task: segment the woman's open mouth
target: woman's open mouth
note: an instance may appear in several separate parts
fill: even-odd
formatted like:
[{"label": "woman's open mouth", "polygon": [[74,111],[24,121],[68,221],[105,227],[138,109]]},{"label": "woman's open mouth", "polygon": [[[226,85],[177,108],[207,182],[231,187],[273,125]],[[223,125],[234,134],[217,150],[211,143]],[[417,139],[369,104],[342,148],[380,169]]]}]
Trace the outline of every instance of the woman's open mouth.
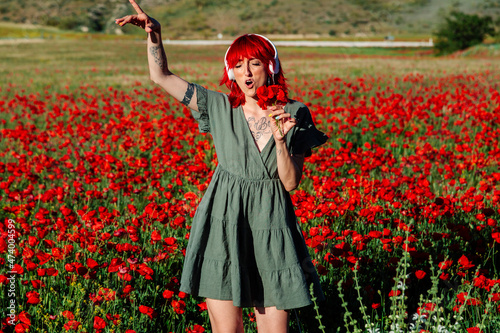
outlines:
[{"label": "woman's open mouth", "polygon": [[246,80],[245,83],[246,87],[250,89],[252,88],[254,84],[253,80],[249,79],[250,80]]}]

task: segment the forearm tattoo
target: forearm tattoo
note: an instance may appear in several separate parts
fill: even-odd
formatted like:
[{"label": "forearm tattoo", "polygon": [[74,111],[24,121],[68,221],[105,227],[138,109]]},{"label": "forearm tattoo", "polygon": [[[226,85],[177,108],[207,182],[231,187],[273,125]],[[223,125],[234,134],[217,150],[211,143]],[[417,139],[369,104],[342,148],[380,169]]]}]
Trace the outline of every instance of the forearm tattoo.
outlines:
[{"label": "forearm tattoo", "polygon": [[188,83],[188,86],[186,92],[182,101],[180,102],[186,106],[188,106],[190,103],[194,93],[194,84],[192,83]]},{"label": "forearm tattoo", "polygon": [[247,120],[249,127],[254,138],[257,141],[262,137],[266,135],[267,134],[271,133],[271,129],[269,121],[267,117],[263,117],[258,120],[257,120],[253,117],[249,117]]},{"label": "forearm tattoo", "polygon": [[165,70],[167,65],[167,61],[166,56],[161,46],[156,45],[150,47],[150,53],[153,57],[155,63],[159,66],[161,70]]}]

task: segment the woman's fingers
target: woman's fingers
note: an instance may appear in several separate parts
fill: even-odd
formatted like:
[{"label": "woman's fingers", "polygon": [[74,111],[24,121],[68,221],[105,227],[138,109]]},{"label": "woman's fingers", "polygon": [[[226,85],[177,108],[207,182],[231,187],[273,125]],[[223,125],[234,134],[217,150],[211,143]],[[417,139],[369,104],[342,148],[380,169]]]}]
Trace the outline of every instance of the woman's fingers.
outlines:
[{"label": "woman's fingers", "polygon": [[127,24],[132,24],[136,26],[138,26],[144,29],[147,33],[151,32],[156,28],[154,22],[144,13],[140,15],[131,15],[121,18],[115,20],[115,23],[121,26],[123,26]]},{"label": "woman's fingers", "polygon": [[286,119],[291,117],[290,113],[284,113],[286,112],[282,109],[278,109],[273,111],[270,109],[268,110],[272,112],[269,115],[269,117],[271,117],[276,120],[282,119]]},{"label": "woman's fingers", "polygon": [[136,10],[137,14],[144,14],[144,12],[140,7],[135,1],[136,0],[129,0],[129,1],[135,10]]},{"label": "woman's fingers", "polygon": [[145,26],[144,28],[147,33],[148,33],[152,32],[154,27],[154,24],[149,18],[148,16],[147,19],[145,22]]},{"label": "woman's fingers", "polygon": [[273,118],[270,123],[271,123],[271,127],[274,135],[281,139],[287,134],[290,129],[296,125],[296,119],[291,117],[291,113],[286,113],[283,108],[270,107],[267,111],[270,111],[269,117]]},{"label": "woman's fingers", "polygon": [[153,28],[153,25],[149,17],[140,7],[135,1],[136,0],[129,0],[129,1],[137,13],[137,17],[141,22],[140,26],[144,28],[147,33],[151,32],[153,31],[152,26]]},{"label": "woman's fingers", "polygon": [[129,15],[122,18],[116,19],[115,21],[117,25],[123,26],[130,23],[131,24],[138,26],[144,27],[144,22],[143,22],[140,20],[139,20],[137,15]]},{"label": "woman's fingers", "polygon": [[115,20],[116,24],[123,26],[129,23],[140,27],[144,29],[147,33],[153,31],[154,25],[149,17],[140,7],[134,0],[128,0],[133,7],[137,14],[135,15],[129,15]]},{"label": "woman's fingers", "polygon": [[290,119],[291,115],[288,113],[281,113],[283,114],[279,114],[275,116],[276,121],[277,120],[281,119],[285,120]]},{"label": "woman's fingers", "polygon": [[131,18],[130,19],[130,15],[128,16],[124,16],[126,17],[119,18],[115,20],[115,23],[121,26],[123,26],[128,23],[129,23]]}]

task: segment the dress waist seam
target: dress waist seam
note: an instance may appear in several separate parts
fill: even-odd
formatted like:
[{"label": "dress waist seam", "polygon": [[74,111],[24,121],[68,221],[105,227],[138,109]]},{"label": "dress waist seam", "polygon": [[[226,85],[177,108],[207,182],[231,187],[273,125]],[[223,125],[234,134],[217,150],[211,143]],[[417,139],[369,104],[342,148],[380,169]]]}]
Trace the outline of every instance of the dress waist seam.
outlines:
[{"label": "dress waist seam", "polygon": [[255,182],[280,182],[280,179],[278,178],[273,178],[257,179],[249,178],[238,175],[231,172],[225,169],[219,164],[217,167],[217,168],[219,171],[219,173],[226,173],[226,174],[236,178],[240,179],[244,181]]}]

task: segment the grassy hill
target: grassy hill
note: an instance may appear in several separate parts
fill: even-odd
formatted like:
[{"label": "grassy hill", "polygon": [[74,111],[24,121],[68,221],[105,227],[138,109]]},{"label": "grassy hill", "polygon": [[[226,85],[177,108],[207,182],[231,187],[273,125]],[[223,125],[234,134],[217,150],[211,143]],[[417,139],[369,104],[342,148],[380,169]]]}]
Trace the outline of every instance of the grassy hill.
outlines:
[{"label": "grassy hill", "polygon": [[[396,36],[430,36],[442,20],[443,16],[454,8],[470,14],[489,15],[498,23],[500,16],[500,0],[398,0],[394,1],[376,0],[261,0],[248,1],[238,0],[137,0],[143,9],[163,24],[166,38],[215,38],[219,34],[226,36],[234,36],[247,32],[296,37],[343,38],[382,37],[389,34]],[[2,0],[0,7],[0,22],[10,22],[48,25],[67,30],[104,31],[114,33],[143,33],[137,29],[126,28],[118,30],[114,24],[114,18],[132,13],[132,9],[127,0]]]}]

